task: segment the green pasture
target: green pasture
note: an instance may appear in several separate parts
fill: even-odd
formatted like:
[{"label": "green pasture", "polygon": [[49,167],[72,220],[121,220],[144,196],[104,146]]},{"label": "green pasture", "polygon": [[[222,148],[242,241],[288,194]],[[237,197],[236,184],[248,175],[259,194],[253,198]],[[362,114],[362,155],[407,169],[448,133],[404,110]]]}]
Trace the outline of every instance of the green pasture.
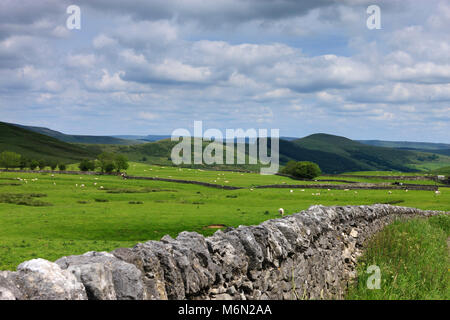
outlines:
[{"label": "green pasture", "polygon": [[282,207],[288,215],[315,204],[330,205],[348,205],[389,203],[426,209],[450,210],[450,188],[441,188],[440,196],[430,191],[416,191],[392,190],[392,195],[386,190],[362,190],[354,191],[314,189],[267,189],[253,189],[252,185],[279,183],[299,183],[285,177],[223,171],[204,171],[141,165],[132,163],[127,174],[167,177],[210,182],[214,179],[230,185],[245,186],[240,190],[222,190],[195,185],[145,180],[127,180],[114,176],[104,176],[49,174],[0,173],[0,269],[12,270],[22,261],[38,257],[54,260],[64,255],[80,254],[90,250],[111,250],[123,246],[131,246],[139,242],[159,239],[166,234],[175,237],[181,231],[194,231],[209,236],[217,230],[207,226],[220,224],[226,226],[250,225],[278,217],[278,208]]}]

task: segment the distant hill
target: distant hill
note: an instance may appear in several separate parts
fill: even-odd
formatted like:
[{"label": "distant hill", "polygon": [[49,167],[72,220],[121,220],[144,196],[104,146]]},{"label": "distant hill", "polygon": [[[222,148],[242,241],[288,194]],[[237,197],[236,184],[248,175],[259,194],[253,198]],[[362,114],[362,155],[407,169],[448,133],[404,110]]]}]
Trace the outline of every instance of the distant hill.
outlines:
[{"label": "distant hill", "polygon": [[62,133],[61,132],[42,127],[31,126],[27,126],[18,124],[10,124],[27,130],[28,130],[45,135],[52,137],[61,141],[70,143],[93,144],[106,144],[129,145],[134,144],[143,143],[143,141],[132,140],[116,138],[117,137],[103,136],[75,135],[71,135]]},{"label": "distant hill", "polygon": [[[435,159],[436,155],[414,151],[402,150],[390,148],[370,146],[342,137],[326,134],[314,134],[304,138],[288,141],[280,138],[280,163],[284,164],[291,160],[300,161],[312,161],[318,163],[324,173],[339,173],[353,171],[394,170],[408,172],[418,170],[411,164],[418,164]],[[130,146],[116,146],[114,151],[126,154],[131,160],[142,161],[167,165],[171,165],[170,155],[171,149],[178,142],[173,142],[168,139],[154,142]],[[239,166],[242,168],[251,169],[256,167],[251,165]],[[233,166],[222,165],[221,168],[232,168]],[[248,154],[248,145],[245,150]]]},{"label": "distant hill", "polygon": [[[407,172],[442,167],[450,164],[450,158],[447,154],[448,149],[434,150],[420,150],[414,149],[408,150],[368,145],[343,137],[321,133],[311,135],[303,138],[286,140],[280,138],[280,164],[284,166],[289,160],[302,161],[312,161],[318,164],[324,173],[338,173],[356,171],[400,171]],[[164,139],[152,142],[128,145],[124,144],[110,144],[113,140],[96,138],[96,143],[88,143],[83,140],[75,140],[77,144],[67,143],[50,136],[26,129],[26,126],[19,126],[0,122],[0,151],[7,150],[18,152],[28,157],[37,159],[44,158],[75,162],[84,158],[92,158],[104,151],[125,154],[130,160],[163,165],[171,165],[171,149],[179,142],[174,142],[169,139]],[[257,170],[261,165],[250,165],[247,160],[245,165],[215,165],[215,169],[236,169]],[[53,135],[58,132],[49,129],[34,127]],[[246,159],[248,159],[248,145],[246,145]],[[204,147],[210,143],[205,141],[203,145]],[[103,137],[119,140],[120,138]],[[65,139],[69,135],[62,134]],[[226,154],[226,146],[223,153]]]},{"label": "distant hill", "polygon": [[433,170],[429,173],[440,175],[445,175],[449,177],[450,177],[450,166],[445,166],[447,167],[442,167],[438,169]]},{"label": "distant hill", "polygon": [[393,141],[371,140],[355,140],[358,142],[369,145],[374,146],[405,149],[426,150],[433,150],[450,149],[450,144],[440,143],[417,142],[399,141]]},{"label": "distant hill", "polygon": [[130,140],[145,142],[151,142],[158,141],[170,138],[172,136],[166,135],[147,135],[143,136],[137,135],[114,135],[113,137],[121,139],[125,139]]},{"label": "distant hill", "polygon": [[8,123],[0,122],[0,152],[5,151],[11,151],[19,153],[26,157],[39,160],[40,159],[46,159],[67,162],[76,162],[85,158],[93,158],[96,156],[89,149],[76,145],[64,142],[49,136],[28,130]]},{"label": "distant hill", "polygon": [[[365,145],[347,138],[322,133],[320,134],[315,134],[299,139],[291,141],[290,144],[296,146],[296,149],[291,147],[289,151],[289,157],[298,160],[302,160],[315,159],[313,161],[319,164],[323,171],[329,173],[338,173],[348,171],[394,170],[403,171],[413,171],[413,169],[406,164],[413,162],[418,157],[415,152],[379,147]],[[280,149],[282,154],[287,154],[287,144],[283,149],[280,143]]]}]

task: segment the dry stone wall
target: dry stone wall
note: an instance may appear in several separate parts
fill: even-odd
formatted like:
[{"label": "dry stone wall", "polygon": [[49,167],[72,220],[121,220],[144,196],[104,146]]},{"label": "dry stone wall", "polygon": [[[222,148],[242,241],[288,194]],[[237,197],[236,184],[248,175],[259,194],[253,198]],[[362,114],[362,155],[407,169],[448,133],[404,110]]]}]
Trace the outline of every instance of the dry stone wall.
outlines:
[{"label": "dry stone wall", "polygon": [[89,252],[82,255],[64,257],[54,262],[41,259],[30,260],[20,264],[15,272],[7,271],[0,272],[0,299],[124,299],[129,300],[162,299],[340,299],[344,297],[349,283],[356,277],[355,268],[357,258],[362,252],[366,240],[396,218],[435,215],[443,212],[427,211],[411,208],[380,204],[369,206],[337,206],[333,207],[315,206],[296,214],[264,222],[255,226],[242,226],[219,231],[207,238],[193,232],[181,232],[176,239],[166,236],[159,241],[150,241],[138,244],[132,248],[122,248],[109,252]]}]

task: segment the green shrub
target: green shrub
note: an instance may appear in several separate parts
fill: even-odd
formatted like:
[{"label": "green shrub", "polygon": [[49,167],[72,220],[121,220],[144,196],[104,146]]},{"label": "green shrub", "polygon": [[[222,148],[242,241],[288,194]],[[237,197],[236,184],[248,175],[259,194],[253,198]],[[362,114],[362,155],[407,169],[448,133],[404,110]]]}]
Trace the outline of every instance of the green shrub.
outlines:
[{"label": "green shrub", "polygon": [[51,169],[51,170],[55,170],[56,169],[58,165],[56,161],[51,161],[50,163],[49,161],[49,165]]},{"label": "green shrub", "polygon": [[39,162],[36,160],[31,160],[30,165],[29,165],[31,170],[34,170],[39,166]]},{"label": "green shrub", "polygon": [[14,152],[6,151],[5,151],[0,154],[0,166],[6,168],[6,169],[19,167],[21,162],[21,155]]},{"label": "green shrub", "polygon": [[128,159],[123,155],[120,155],[120,154],[115,157],[115,166],[117,170],[117,172],[120,172],[120,170],[124,170],[128,169],[129,165],[128,163]]},{"label": "green shrub", "polygon": [[44,170],[47,165],[47,161],[42,159],[38,161],[38,166],[40,170]]},{"label": "green shrub", "polygon": [[298,162],[294,161],[289,161],[283,169],[282,173],[290,175],[296,178],[307,179],[313,179],[321,174],[321,170],[319,166],[315,163],[307,161],[302,161]]},{"label": "green shrub", "polygon": [[84,159],[80,162],[79,166],[79,169],[82,171],[94,171],[95,169],[95,162],[93,160]]}]

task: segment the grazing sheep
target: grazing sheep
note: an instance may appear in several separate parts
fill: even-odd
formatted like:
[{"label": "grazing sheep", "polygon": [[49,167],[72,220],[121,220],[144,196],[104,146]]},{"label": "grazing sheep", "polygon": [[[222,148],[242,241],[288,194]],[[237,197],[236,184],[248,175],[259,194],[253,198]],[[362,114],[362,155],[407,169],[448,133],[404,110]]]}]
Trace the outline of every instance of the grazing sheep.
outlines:
[{"label": "grazing sheep", "polygon": [[284,209],[283,208],[279,208],[279,210],[278,211],[281,216],[284,216]]},{"label": "grazing sheep", "polygon": [[440,195],[442,193],[438,190],[436,190],[435,193],[436,195]]},{"label": "grazing sheep", "polygon": [[291,188],[290,193],[293,193],[293,190]]},{"label": "grazing sheep", "polygon": [[392,194],[392,192],[390,191],[388,191],[388,194]]}]

